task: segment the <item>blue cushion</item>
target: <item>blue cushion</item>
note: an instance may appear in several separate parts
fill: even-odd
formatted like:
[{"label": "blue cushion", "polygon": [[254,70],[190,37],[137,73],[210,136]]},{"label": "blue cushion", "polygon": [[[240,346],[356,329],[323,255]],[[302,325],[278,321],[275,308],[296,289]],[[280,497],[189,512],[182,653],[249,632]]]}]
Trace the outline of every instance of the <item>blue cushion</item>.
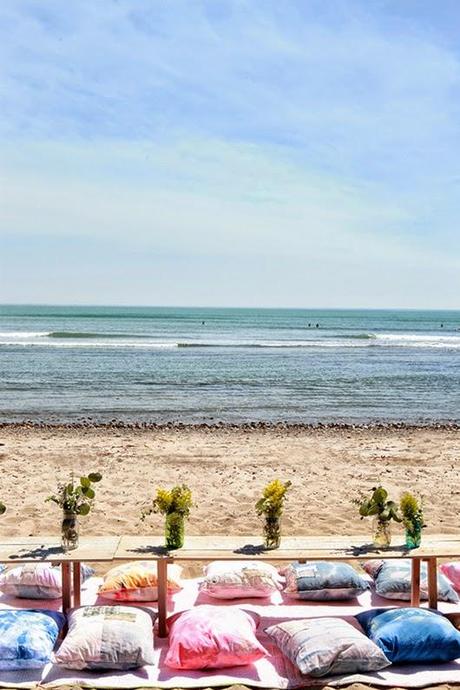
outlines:
[{"label": "blue cushion", "polygon": [[460,634],[446,617],[437,611],[417,608],[400,608],[398,609],[375,609],[358,614],[356,618],[370,639],[379,646],[389,660],[393,663],[429,663],[449,661],[460,657]]},{"label": "blue cushion", "polygon": [[[411,561],[408,559],[397,559],[393,560],[385,560],[379,570],[375,578],[375,582],[376,592],[383,597],[391,599],[410,600],[411,596]],[[438,596],[439,600],[455,603],[459,602],[459,597],[445,576],[438,572],[437,578],[438,588]],[[427,565],[423,563],[421,569],[420,595],[422,600],[428,600]]]},{"label": "blue cushion", "polygon": [[60,613],[48,610],[12,610],[0,610],[0,670],[8,671],[40,668],[49,662],[55,644],[60,631],[64,624],[65,620],[64,616]]},{"label": "blue cushion", "polygon": [[339,562],[317,561],[290,564],[285,570],[286,584],[285,592],[288,596],[296,599],[317,600],[341,600],[354,598],[369,588],[369,583],[365,580],[348,564]]}]

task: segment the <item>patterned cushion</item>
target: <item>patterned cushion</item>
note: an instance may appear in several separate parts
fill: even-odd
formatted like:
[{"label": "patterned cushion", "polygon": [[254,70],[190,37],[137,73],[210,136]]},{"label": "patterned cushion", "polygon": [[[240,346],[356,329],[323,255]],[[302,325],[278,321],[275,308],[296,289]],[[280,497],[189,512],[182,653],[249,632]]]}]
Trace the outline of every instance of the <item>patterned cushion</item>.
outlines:
[{"label": "patterned cushion", "polygon": [[55,644],[60,631],[64,624],[65,620],[64,616],[57,612],[45,610],[38,611],[32,610],[1,610],[0,615],[0,670],[8,671],[40,668],[49,662]]},{"label": "patterned cushion", "polygon": [[460,561],[455,562],[451,562],[443,564],[440,567],[441,572],[447,577],[452,584],[455,589],[460,591]]},{"label": "patterned cushion", "polygon": [[248,561],[236,561],[232,562],[216,561],[208,565],[205,569],[205,578],[200,584],[200,590],[209,596],[220,599],[227,599],[261,597],[269,597],[275,592],[281,589],[279,574],[275,567],[264,562]]},{"label": "patterned cushion", "polygon": [[[384,560],[375,578],[375,584],[376,592],[383,597],[390,599],[405,600],[410,600],[411,596],[411,563],[410,559],[392,559]],[[455,603],[459,602],[459,597],[444,575],[438,573],[438,599]],[[428,590],[427,567],[423,562],[421,569],[420,596],[422,600],[428,600]],[[368,571],[368,563],[363,565]]]},{"label": "patterned cushion", "polygon": [[361,632],[352,625],[339,618],[320,618],[312,619],[291,620],[269,627],[265,631],[301,673],[316,677],[328,675],[352,673],[360,671],[366,672],[379,670],[389,666],[390,662],[382,651]]},{"label": "patterned cushion", "polygon": [[[156,563],[147,561],[135,561],[115,567],[108,571],[99,590],[99,595],[106,599],[118,601],[158,601],[158,580]],[[182,567],[171,563],[168,567],[168,591],[172,593],[180,590],[182,586],[181,581]]]},{"label": "patterned cushion", "polygon": [[322,600],[341,600],[354,598],[369,588],[369,584],[348,564],[335,562],[317,561],[303,564],[293,563],[285,569],[286,584],[285,593],[290,597],[297,599]]},{"label": "patterned cushion", "polygon": [[460,634],[449,621],[440,612],[417,608],[400,608],[398,609],[376,609],[364,612],[356,616],[368,636],[377,644],[392,663],[432,663],[449,661],[460,657]]},{"label": "patterned cushion", "polygon": [[115,606],[88,606],[72,610],[69,617],[69,632],[54,657],[55,663],[69,669],[82,670],[125,670],[154,663],[153,625],[155,618],[150,610],[133,607]]},{"label": "patterned cushion", "polygon": [[165,661],[166,666],[175,669],[205,669],[230,667],[250,664],[266,655],[266,651],[255,636],[256,624],[252,615],[237,607],[228,606],[224,607],[202,605],[171,617],[170,622],[169,648]]},{"label": "patterned cushion", "polygon": [[[62,595],[62,575],[60,565],[53,566],[46,563],[29,563],[9,569],[4,572],[0,575],[0,590],[5,594],[19,598],[34,599],[59,599]],[[94,574],[94,570],[85,564],[81,564],[82,580],[87,579]]]}]

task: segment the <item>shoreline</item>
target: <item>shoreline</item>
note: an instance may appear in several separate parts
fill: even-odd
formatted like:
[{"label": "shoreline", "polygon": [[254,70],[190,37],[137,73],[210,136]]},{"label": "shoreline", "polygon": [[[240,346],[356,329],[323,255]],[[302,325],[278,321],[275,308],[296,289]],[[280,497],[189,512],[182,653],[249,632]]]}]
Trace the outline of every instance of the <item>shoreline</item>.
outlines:
[{"label": "shoreline", "polygon": [[0,421],[0,429],[10,430],[31,429],[54,430],[88,430],[93,429],[102,431],[116,429],[131,431],[186,431],[195,432],[232,431],[240,432],[263,431],[288,433],[293,432],[350,431],[409,431],[460,431],[460,421],[435,421],[417,422],[395,421],[361,422],[354,423],[348,422],[324,422],[306,423],[257,421],[236,423],[228,422],[217,422],[209,423],[205,422],[193,423],[175,421],[161,422],[126,421],[114,419],[108,422],[96,421],[90,419],[71,422],[51,422],[38,419],[34,420],[27,419],[22,421]]}]

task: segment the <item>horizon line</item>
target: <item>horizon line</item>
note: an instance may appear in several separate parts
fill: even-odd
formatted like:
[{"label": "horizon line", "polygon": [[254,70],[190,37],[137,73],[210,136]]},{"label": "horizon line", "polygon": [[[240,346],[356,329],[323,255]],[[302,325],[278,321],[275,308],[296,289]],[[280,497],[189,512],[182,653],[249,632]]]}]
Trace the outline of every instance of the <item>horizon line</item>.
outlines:
[{"label": "horizon line", "polygon": [[309,311],[397,311],[415,312],[417,311],[430,312],[456,312],[460,311],[460,307],[455,308],[431,307],[426,308],[422,307],[361,307],[357,306],[349,307],[339,306],[335,307],[307,306],[302,307],[286,306],[250,306],[194,305],[172,304],[157,305],[153,304],[125,304],[103,303],[62,303],[40,302],[0,302],[0,308],[5,307],[41,307],[64,308],[106,308],[129,309],[191,309],[214,310],[262,310]]}]

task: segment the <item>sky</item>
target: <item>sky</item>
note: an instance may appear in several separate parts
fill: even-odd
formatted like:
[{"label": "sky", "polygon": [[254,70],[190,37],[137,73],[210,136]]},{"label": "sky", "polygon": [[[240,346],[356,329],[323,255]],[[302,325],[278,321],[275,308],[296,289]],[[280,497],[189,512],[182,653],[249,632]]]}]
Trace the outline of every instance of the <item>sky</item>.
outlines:
[{"label": "sky", "polygon": [[460,308],[460,2],[451,0],[172,0],[1,0],[0,13],[0,303],[318,307]]}]

